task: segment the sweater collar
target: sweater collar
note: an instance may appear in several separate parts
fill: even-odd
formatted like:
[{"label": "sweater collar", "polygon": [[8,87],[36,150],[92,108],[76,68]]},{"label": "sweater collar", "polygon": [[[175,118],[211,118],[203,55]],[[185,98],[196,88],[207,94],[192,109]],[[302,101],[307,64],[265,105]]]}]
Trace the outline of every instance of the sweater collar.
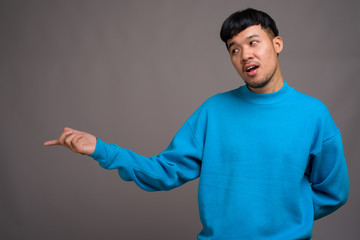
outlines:
[{"label": "sweater collar", "polygon": [[250,103],[257,104],[273,104],[278,103],[286,99],[290,94],[293,89],[293,88],[288,85],[286,81],[284,81],[284,84],[282,88],[275,92],[271,93],[257,93],[252,91],[245,85],[241,86],[238,91],[241,98],[246,101]]}]

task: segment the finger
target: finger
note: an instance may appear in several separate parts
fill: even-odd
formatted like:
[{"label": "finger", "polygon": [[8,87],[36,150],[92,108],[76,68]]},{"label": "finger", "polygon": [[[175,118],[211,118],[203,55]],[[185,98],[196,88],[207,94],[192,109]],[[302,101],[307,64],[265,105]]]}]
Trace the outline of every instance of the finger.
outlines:
[{"label": "finger", "polygon": [[60,140],[55,139],[57,140],[52,140],[44,142],[43,146],[44,145],[45,146],[60,145],[62,144],[58,141]]},{"label": "finger", "polygon": [[73,139],[72,143],[75,144],[79,143],[77,142],[84,136],[81,134],[77,134],[77,136]]},{"label": "finger", "polygon": [[64,131],[60,136],[58,140],[59,140],[60,144],[65,145],[65,140],[69,135],[73,134],[73,131],[71,130],[65,130],[64,128]]},{"label": "finger", "polygon": [[80,147],[80,144],[78,144],[79,141],[83,136],[79,134],[71,141],[73,142],[71,142],[73,147],[76,152],[80,152],[82,150],[78,147]]},{"label": "finger", "polygon": [[73,140],[77,135],[78,134],[70,134],[72,135],[68,135],[65,140],[65,144],[70,150],[75,151],[75,149],[72,142]]},{"label": "finger", "polygon": [[65,127],[64,130],[65,131],[72,131],[73,129],[69,127]]}]

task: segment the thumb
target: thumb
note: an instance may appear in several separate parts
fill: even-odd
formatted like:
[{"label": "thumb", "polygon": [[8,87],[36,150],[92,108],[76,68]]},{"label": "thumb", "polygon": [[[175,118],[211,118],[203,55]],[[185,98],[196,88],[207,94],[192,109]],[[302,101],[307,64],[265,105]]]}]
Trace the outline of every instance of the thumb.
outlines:
[{"label": "thumb", "polygon": [[64,130],[64,132],[81,133],[81,131],[77,130],[74,129],[69,127],[65,127]]},{"label": "thumb", "polygon": [[64,130],[65,132],[74,131],[74,129],[67,127],[65,127]]}]

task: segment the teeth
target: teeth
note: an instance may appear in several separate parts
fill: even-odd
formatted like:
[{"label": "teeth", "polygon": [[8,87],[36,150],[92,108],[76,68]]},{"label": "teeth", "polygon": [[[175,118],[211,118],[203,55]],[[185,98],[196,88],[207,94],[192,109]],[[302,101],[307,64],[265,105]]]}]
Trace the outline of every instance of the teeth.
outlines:
[{"label": "teeth", "polygon": [[256,67],[257,66],[251,66],[247,68],[246,69],[247,72]]}]

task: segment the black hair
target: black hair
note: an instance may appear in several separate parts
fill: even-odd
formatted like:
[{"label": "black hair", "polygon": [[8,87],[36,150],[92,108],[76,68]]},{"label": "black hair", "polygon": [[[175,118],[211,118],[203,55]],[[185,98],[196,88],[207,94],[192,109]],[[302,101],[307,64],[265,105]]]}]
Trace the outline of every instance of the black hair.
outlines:
[{"label": "black hair", "polygon": [[244,10],[236,12],[230,15],[224,22],[221,27],[220,36],[227,46],[227,41],[235,36],[242,31],[251,26],[255,25],[259,25],[275,37],[279,35],[279,32],[276,26],[275,22],[267,13],[257,10],[250,8]]}]

